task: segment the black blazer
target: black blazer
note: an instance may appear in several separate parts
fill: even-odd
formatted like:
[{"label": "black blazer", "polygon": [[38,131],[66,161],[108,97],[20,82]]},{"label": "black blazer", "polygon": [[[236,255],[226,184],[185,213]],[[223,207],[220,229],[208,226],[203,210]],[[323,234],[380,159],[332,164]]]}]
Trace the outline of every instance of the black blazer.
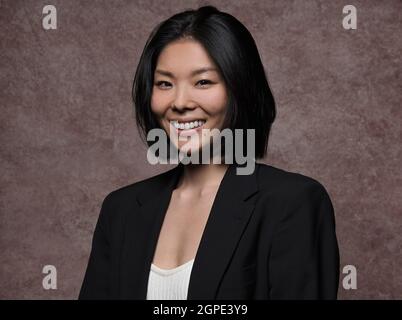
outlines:
[{"label": "black blazer", "polygon": [[[301,174],[289,172],[264,164],[257,163],[252,175],[236,175],[237,164],[230,165],[218,189],[194,262],[189,284],[188,299],[336,299],[339,279],[339,253],[335,229],[334,209],[326,189],[317,181]],[[92,248],[79,299],[146,299],[148,277],[159,234],[172,192],[176,186],[184,165],[180,164],[166,172],[121,188],[110,193],[104,199],[93,237]]]}]

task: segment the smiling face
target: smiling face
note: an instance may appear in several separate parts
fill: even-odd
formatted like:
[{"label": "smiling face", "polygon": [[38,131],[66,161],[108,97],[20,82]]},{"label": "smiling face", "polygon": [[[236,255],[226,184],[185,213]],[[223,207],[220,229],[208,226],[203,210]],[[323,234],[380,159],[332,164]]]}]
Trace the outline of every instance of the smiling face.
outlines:
[{"label": "smiling face", "polygon": [[[170,129],[180,136],[188,136],[197,133],[201,138],[201,129],[222,129],[227,107],[227,92],[225,84],[216,66],[202,45],[197,41],[190,39],[181,39],[171,43],[165,47],[159,55],[154,75],[154,80],[151,103],[152,110],[160,125],[167,133],[180,150],[187,141],[177,141],[170,136]],[[191,150],[197,150],[201,148],[201,142],[195,146],[191,146]],[[202,141],[203,146],[207,143]]]}]

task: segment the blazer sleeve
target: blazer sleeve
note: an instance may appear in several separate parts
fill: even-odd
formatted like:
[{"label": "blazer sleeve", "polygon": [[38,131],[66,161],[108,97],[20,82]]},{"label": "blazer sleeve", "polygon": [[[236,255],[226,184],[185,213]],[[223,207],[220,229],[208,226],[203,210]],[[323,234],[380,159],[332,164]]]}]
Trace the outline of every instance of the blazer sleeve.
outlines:
[{"label": "blazer sleeve", "polygon": [[269,295],[271,299],[288,299],[292,300],[299,299],[337,299],[339,276],[339,252],[335,229],[335,222],[334,209],[327,191],[319,182],[310,183],[299,191],[294,191],[286,206],[285,214],[279,223],[273,238],[269,262]]},{"label": "blazer sleeve", "polygon": [[108,194],[103,201],[98,219],[96,225],[92,240],[92,247],[87,267],[81,289],[79,295],[79,300],[90,299],[108,299],[110,295],[109,279],[110,271],[110,247],[107,217],[109,209],[110,196]]}]

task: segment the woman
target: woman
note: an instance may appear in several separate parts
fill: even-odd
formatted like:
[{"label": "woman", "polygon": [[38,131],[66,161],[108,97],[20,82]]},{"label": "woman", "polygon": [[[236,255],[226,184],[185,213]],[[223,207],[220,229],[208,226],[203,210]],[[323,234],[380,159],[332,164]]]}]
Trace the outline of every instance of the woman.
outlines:
[{"label": "woman", "polygon": [[[247,175],[236,174],[240,164],[234,160],[233,164],[224,163],[180,164],[167,172],[113,191],[104,199],[94,235],[91,254],[79,298],[84,299],[336,299],[339,275],[339,255],[335,229],[334,210],[327,192],[319,182],[301,174],[289,172],[257,162],[253,172]],[[186,140],[174,139],[174,135],[201,135],[201,129],[255,129],[255,156],[262,159],[266,153],[269,133],[276,114],[275,105],[255,43],[250,33],[236,18],[209,6],[176,14],[156,27],[146,45],[137,69],[133,89],[137,123],[144,137],[153,129],[162,128],[179,151],[183,149]],[[191,147],[189,154],[201,152],[212,142],[207,139]],[[228,150],[226,139],[222,149]]]}]

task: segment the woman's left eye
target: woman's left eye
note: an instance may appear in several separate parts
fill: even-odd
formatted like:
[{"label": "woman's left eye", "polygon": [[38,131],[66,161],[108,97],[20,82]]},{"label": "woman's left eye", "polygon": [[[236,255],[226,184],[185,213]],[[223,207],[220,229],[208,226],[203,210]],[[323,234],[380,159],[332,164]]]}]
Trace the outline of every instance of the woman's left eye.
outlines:
[{"label": "woman's left eye", "polygon": [[207,85],[211,84],[213,83],[209,80],[203,79],[201,80],[200,80],[196,83],[199,84],[202,86],[204,86]]}]

